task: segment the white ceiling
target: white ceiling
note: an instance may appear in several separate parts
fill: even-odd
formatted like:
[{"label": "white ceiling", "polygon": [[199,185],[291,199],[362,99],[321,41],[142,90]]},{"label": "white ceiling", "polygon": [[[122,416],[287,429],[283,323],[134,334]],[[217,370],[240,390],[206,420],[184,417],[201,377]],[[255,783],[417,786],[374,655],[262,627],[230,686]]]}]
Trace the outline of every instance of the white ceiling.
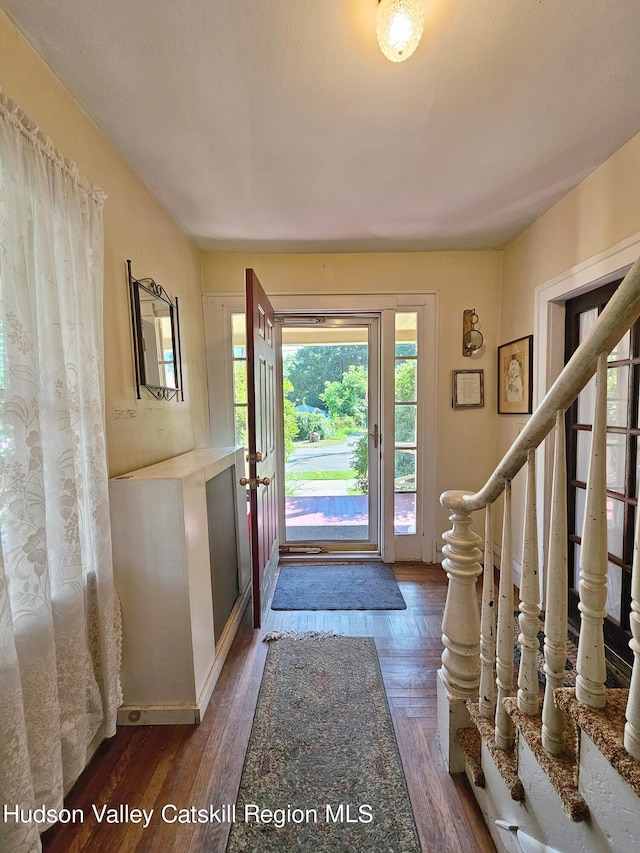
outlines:
[{"label": "white ceiling", "polygon": [[203,248],[266,251],[345,251],[467,249],[503,246],[640,129],[640,0],[426,0],[426,31],[414,56],[400,64],[384,59],[375,37],[376,0],[5,0],[3,7],[175,219]]}]

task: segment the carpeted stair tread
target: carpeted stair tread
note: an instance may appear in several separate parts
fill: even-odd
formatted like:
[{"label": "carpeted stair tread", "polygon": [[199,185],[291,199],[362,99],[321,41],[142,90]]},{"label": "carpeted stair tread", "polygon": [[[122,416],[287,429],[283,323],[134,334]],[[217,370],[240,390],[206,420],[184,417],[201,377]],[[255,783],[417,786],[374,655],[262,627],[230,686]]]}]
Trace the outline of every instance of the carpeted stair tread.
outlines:
[{"label": "carpeted stair tread", "polygon": [[486,718],[480,714],[478,703],[467,701],[466,706],[475,725],[482,739],[485,743],[499,772],[509,791],[512,800],[522,802],[524,798],[524,789],[522,783],[517,774],[517,758],[515,749],[504,750],[495,745],[495,727],[494,720]]},{"label": "carpeted stair tread", "polygon": [[602,709],[595,709],[579,703],[572,688],[561,688],[554,691],[555,702],[588,736],[612,766],[628,784],[636,795],[640,797],[640,762],[629,755],[624,746],[624,737],[625,715],[629,690],[624,688],[608,689],[606,706]]},{"label": "carpeted stair tread", "polygon": [[485,788],[485,779],[484,772],[481,765],[481,737],[479,731],[474,727],[466,727],[456,730],[456,738],[465,756],[466,765],[475,786]]},{"label": "carpeted stair tread", "polygon": [[565,751],[556,757],[543,748],[541,738],[542,721],[541,716],[525,714],[518,709],[516,697],[511,697],[504,700],[504,705],[518,730],[519,736],[523,737],[560,798],[563,809],[573,822],[584,821],[590,819],[590,812],[587,804],[578,791],[577,768],[577,731],[574,724],[568,725],[565,730]]}]

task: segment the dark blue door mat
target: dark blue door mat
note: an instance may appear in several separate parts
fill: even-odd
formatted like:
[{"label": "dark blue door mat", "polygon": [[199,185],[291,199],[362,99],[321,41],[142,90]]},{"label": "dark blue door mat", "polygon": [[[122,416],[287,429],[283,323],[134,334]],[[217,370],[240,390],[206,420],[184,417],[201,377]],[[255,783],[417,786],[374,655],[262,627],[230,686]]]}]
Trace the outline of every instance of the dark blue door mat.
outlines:
[{"label": "dark blue door mat", "polygon": [[272,610],[402,610],[407,606],[390,565],[378,563],[361,564],[301,565],[285,565],[280,568],[278,580],[271,606]]}]

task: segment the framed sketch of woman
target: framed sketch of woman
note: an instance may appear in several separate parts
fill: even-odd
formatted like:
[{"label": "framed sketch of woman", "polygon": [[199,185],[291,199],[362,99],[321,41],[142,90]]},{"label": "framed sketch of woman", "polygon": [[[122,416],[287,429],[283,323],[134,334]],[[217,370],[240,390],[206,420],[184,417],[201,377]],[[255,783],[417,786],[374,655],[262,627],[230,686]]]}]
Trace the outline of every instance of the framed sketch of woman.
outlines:
[{"label": "framed sketch of woman", "polygon": [[532,371],[533,357],[533,336],[529,335],[515,340],[498,347],[498,414],[530,414],[532,410],[532,403],[533,375]]}]

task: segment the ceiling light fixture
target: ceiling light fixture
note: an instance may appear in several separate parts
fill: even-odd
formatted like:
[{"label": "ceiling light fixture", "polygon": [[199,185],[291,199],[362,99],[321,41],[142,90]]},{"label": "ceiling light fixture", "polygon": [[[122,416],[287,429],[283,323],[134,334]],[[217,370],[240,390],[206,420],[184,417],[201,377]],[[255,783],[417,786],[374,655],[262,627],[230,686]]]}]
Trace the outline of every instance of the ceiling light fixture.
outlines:
[{"label": "ceiling light fixture", "polygon": [[379,0],[377,15],[377,36],[381,52],[390,60],[396,62],[403,61],[412,55],[419,43],[422,36],[424,23],[424,0]]}]

